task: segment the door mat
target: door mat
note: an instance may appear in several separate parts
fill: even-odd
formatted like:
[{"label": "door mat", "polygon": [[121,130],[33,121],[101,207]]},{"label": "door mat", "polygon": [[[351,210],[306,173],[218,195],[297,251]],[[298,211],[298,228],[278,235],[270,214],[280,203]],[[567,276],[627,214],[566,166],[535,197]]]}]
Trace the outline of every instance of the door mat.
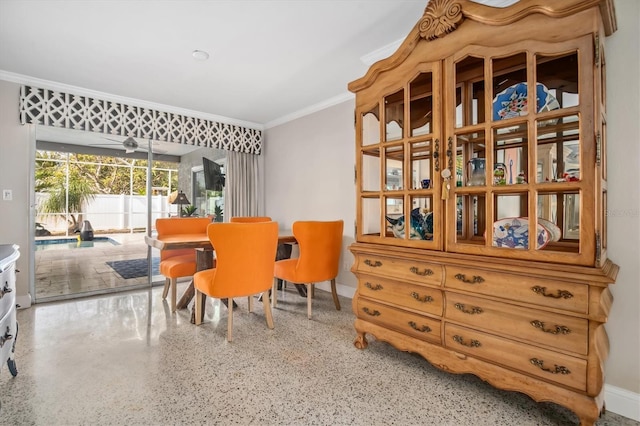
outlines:
[{"label": "door mat", "polygon": [[[109,266],[124,279],[143,277],[147,276],[148,266],[146,257],[141,259],[113,261],[104,262]],[[152,257],[152,275],[159,275],[159,257]]]}]

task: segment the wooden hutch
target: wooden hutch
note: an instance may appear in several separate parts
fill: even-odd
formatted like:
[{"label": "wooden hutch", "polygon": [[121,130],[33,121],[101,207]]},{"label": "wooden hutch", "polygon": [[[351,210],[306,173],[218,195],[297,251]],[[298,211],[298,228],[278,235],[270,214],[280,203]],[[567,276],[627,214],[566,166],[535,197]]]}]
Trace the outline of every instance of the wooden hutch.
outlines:
[{"label": "wooden hutch", "polygon": [[418,353],[437,367],[450,372],[475,374],[498,388],[523,392],[537,401],[551,401],[575,411],[582,425],[593,425],[603,409],[604,362],[608,354],[608,338],[604,327],[613,301],[608,286],[614,282],[619,268],[607,258],[605,58],[603,38],[617,30],[613,0],[523,0],[504,8],[494,8],[466,0],[431,0],[418,23],[393,55],[372,65],[365,76],[348,84],[355,96],[357,203],[356,241],[350,248],[356,258],[352,269],[359,281],[353,301],[357,348],[367,348],[366,333],[401,350]]}]

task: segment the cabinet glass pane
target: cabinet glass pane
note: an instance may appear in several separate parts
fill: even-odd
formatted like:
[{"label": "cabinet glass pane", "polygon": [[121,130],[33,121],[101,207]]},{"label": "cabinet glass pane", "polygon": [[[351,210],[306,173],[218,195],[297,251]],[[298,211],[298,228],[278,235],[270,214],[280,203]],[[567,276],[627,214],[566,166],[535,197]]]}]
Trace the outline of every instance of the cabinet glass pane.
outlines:
[{"label": "cabinet glass pane", "polygon": [[379,111],[379,107],[376,103],[376,105],[373,109],[369,111],[364,113],[362,117],[362,145],[365,146],[380,143],[380,128]]},{"label": "cabinet glass pane", "polygon": [[492,61],[493,67],[493,111],[492,116],[494,121],[527,115],[527,91],[526,55],[524,52],[504,58],[497,58]]},{"label": "cabinet glass pane", "polygon": [[404,108],[404,89],[402,89],[390,95],[385,97],[385,115],[386,141],[391,141],[401,139],[403,136]]},{"label": "cabinet glass pane", "polygon": [[484,245],[486,233],[486,203],[484,194],[474,195],[458,195],[456,198],[456,241],[459,243],[467,243]]},{"label": "cabinet glass pane", "polygon": [[380,191],[381,185],[380,179],[381,175],[380,152],[378,148],[374,149],[362,150],[362,176],[359,178],[362,186],[362,191]]},{"label": "cabinet glass pane", "polygon": [[[484,131],[456,135],[456,167],[461,164],[464,168],[464,185],[469,186],[482,186],[486,184],[486,152],[485,135]],[[460,178],[456,175],[456,179]]]},{"label": "cabinet glass pane", "polygon": [[544,249],[578,253],[579,251],[580,231],[580,196],[578,192],[555,192],[551,193],[542,193],[538,195],[537,204],[539,226],[545,228],[548,233],[548,244]]},{"label": "cabinet glass pane", "polygon": [[560,108],[567,108],[579,105],[578,62],[578,54],[576,52],[559,56],[552,56],[536,55],[536,69],[537,83],[542,84],[542,87],[538,86],[537,93],[537,107],[539,112],[543,112]]},{"label": "cabinet glass pane", "polygon": [[[516,249],[528,249],[530,244],[529,240],[530,236],[529,230],[528,211],[528,197],[526,193],[521,194],[496,195],[494,203],[495,220],[493,224],[493,247]],[[538,248],[540,248],[540,243],[544,241],[544,235],[539,235],[542,240],[538,240]],[[544,229],[540,228],[541,233],[544,234]]]},{"label": "cabinet glass pane", "polygon": [[518,184],[526,183],[528,174],[528,146],[527,123],[512,126],[494,129],[494,167],[492,180],[492,184],[496,186]]},{"label": "cabinet glass pane", "polygon": [[433,100],[432,73],[420,73],[410,84],[410,136],[417,136],[432,133],[433,107]]},{"label": "cabinet glass pane", "polygon": [[400,195],[395,197],[385,197],[385,216],[387,229],[386,230],[386,236],[396,238],[406,238],[405,230],[404,209],[404,198]]},{"label": "cabinet glass pane", "polygon": [[580,160],[579,119],[577,115],[572,115],[550,120],[537,120],[537,182],[567,182],[580,180]]},{"label": "cabinet glass pane", "polygon": [[376,197],[361,198],[362,213],[361,222],[362,231],[360,232],[364,235],[371,235],[378,236],[380,235],[381,217],[380,198]]},{"label": "cabinet glass pane", "polygon": [[412,189],[431,189],[433,184],[431,171],[432,157],[432,141],[430,140],[410,144],[411,156],[412,178],[411,176]]},{"label": "cabinet glass pane", "polygon": [[434,227],[434,223],[432,201],[432,197],[428,196],[415,196],[411,198],[412,202],[411,219],[411,230],[410,239],[433,240]]},{"label": "cabinet glass pane", "polygon": [[484,58],[468,57],[455,64],[456,82],[456,96],[457,100],[456,117],[456,128],[485,122],[485,108],[484,97],[485,93],[484,76]]},{"label": "cabinet glass pane", "polygon": [[385,159],[386,163],[385,172],[385,190],[402,190],[404,186],[403,185],[404,169],[403,171],[404,148],[401,144],[400,146],[386,147],[385,150]]}]

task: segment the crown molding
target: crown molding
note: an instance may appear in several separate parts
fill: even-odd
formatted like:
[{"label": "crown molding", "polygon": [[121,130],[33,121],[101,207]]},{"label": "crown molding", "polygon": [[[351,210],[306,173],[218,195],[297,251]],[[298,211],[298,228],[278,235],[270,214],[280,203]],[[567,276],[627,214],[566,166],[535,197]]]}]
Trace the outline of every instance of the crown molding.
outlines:
[{"label": "crown molding", "polygon": [[244,127],[257,130],[264,130],[264,125],[257,123],[245,121],[177,107],[173,106],[120,96],[98,91],[65,84],[0,70],[0,80],[46,89],[106,100],[114,102],[177,114],[185,116],[197,118]]},{"label": "crown molding", "polygon": [[355,98],[355,94],[348,92],[343,93],[343,94],[333,97],[321,102],[302,109],[266,123],[264,126],[265,130],[285,123],[314,113]]}]

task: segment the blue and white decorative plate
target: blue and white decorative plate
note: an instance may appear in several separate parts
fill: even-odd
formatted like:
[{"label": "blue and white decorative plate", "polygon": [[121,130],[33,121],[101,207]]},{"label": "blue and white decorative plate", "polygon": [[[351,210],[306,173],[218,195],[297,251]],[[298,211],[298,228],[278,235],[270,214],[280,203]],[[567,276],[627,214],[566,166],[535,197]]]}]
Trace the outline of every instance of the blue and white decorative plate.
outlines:
[{"label": "blue and white decorative plate", "polygon": [[[493,239],[493,246],[518,249],[527,249],[529,242],[529,229],[528,218],[524,217],[517,217],[515,218],[505,218],[494,222]],[[549,243],[550,239],[549,231],[538,222],[537,228],[536,243],[536,249],[542,249]]]},{"label": "blue and white decorative plate", "polygon": [[[420,213],[420,208],[416,208],[411,211],[410,222],[411,229],[410,227],[409,239],[426,240],[433,240],[433,220],[432,211],[425,214]],[[386,219],[390,225],[392,232],[396,238],[405,238],[405,217],[402,215],[396,219],[386,216]]]},{"label": "blue and white decorative plate", "polygon": [[[507,88],[495,96],[493,103],[493,119],[494,121],[526,115],[528,111],[527,98],[527,83],[518,83]],[[536,83],[536,93],[537,113],[558,109],[560,106],[556,98],[551,94],[546,86],[541,83]]]}]

